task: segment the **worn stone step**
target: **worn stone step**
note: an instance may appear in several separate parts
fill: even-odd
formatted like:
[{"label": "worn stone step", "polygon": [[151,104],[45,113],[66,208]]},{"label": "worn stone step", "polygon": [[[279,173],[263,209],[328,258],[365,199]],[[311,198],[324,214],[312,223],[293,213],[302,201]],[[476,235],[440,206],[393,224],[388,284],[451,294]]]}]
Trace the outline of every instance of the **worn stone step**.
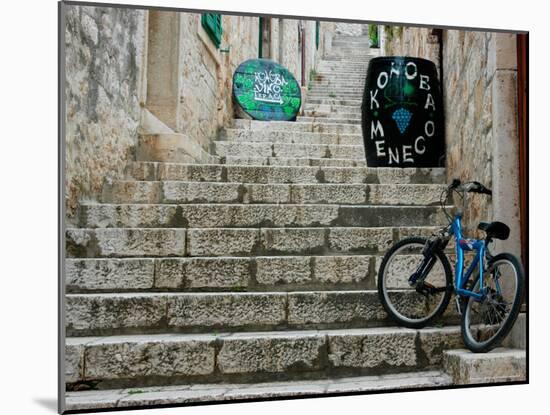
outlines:
[{"label": "worn stone step", "polygon": [[362,118],[358,117],[349,118],[337,117],[328,117],[330,116],[320,117],[309,116],[301,116],[297,117],[297,122],[316,122],[314,123],[321,122],[334,123],[355,124],[360,124]]},{"label": "worn stone step", "polygon": [[[388,327],[338,330],[318,330],[204,334],[161,334],[96,337],[70,337],[66,339],[65,378],[69,391],[80,382],[93,383],[97,389],[176,384],[187,382],[258,382],[272,380],[308,379],[341,376],[375,375],[426,370],[437,367],[441,362],[442,350],[461,347],[460,327],[433,328],[418,330]],[[143,364],[145,358],[149,364]]]},{"label": "worn stone step", "polygon": [[295,255],[359,254],[363,255],[384,252],[396,241],[405,237],[415,235],[428,236],[439,228],[431,226],[424,227],[333,227],[297,228],[178,228],[96,228],[92,229],[68,228],[66,234],[67,258],[126,257],[169,257],[238,256]]},{"label": "worn stone step", "polygon": [[262,130],[283,131],[304,132],[318,132],[352,134],[361,134],[361,126],[354,124],[334,124],[322,122],[303,122],[281,121],[262,121],[239,119],[234,119],[232,127],[239,129],[259,131]]},{"label": "worn stone step", "polygon": [[[315,291],[336,290],[368,290],[377,288],[377,275],[382,259],[382,253],[372,255],[356,255],[290,256],[208,257],[150,258],[67,258],[65,262],[66,289],[68,293],[92,293],[109,292],[113,293],[134,292],[233,292],[298,291],[311,290]],[[410,261],[415,256],[408,256],[401,260]],[[415,258],[420,262],[421,258]]]},{"label": "worn stone step", "polygon": [[366,76],[368,64],[354,66],[350,66],[346,64],[335,63],[331,64],[320,65],[317,73],[321,75],[330,75],[336,77],[343,75],[354,75],[357,77]]},{"label": "worn stone step", "polygon": [[442,209],[438,206],[346,205],[330,204],[227,204],[223,203],[153,204],[92,204],[82,203],[79,208],[79,226],[86,228],[206,228],[217,227],[221,228],[298,227],[320,227],[335,226],[348,227],[423,226],[433,226],[446,224],[446,218]]},{"label": "worn stone step", "polygon": [[327,256],[276,256],[230,257],[162,258],[90,258],[80,259],[68,258],[65,263],[66,289],[69,293],[104,292],[177,291],[294,291],[308,289],[371,289],[375,288],[376,268],[380,262],[379,257],[370,255],[331,255]]},{"label": "worn stone step", "polygon": [[237,129],[223,129],[220,135],[220,139],[232,142],[262,142],[284,144],[300,144],[333,145],[363,145],[363,139],[361,134],[348,134],[328,133],[306,132],[287,132],[264,130],[257,131]]},{"label": "worn stone step", "polygon": [[216,154],[223,157],[228,156],[253,157],[262,157],[309,158],[325,158],[354,159],[365,160],[365,154],[363,145],[349,145],[311,144],[255,142],[214,141],[214,146]]},{"label": "worn stone step", "polygon": [[356,60],[348,58],[341,56],[343,57],[336,57],[332,59],[325,59],[319,62],[317,68],[332,67],[336,67],[348,70],[354,70],[360,68],[366,68],[371,58],[360,59]]},{"label": "worn stone step", "polygon": [[347,94],[331,93],[319,92],[321,93],[316,93],[308,95],[306,102],[313,102],[309,100],[330,99],[336,99],[357,100],[361,100],[363,95],[359,93],[355,94]]},{"label": "worn stone step", "polygon": [[307,102],[304,106],[304,110],[309,111],[314,111],[318,112],[327,113],[339,114],[344,113],[355,114],[360,116],[361,112],[360,106],[331,105],[325,105],[307,104]]},{"label": "worn stone step", "polygon": [[335,94],[341,95],[343,94],[347,95],[352,94],[363,94],[363,88],[359,85],[355,85],[351,86],[341,87],[333,85],[326,85],[312,84],[308,90],[307,95],[309,96],[312,94],[320,93]]},{"label": "worn stone step", "polygon": [[240,165],[263,166],[317,166],[340,167],[366,167],[366,161],[361,159],[348,159],[326,158],[295,158],[273,157],[251,157],[227,156],[222,158],[222,162],[227,165]]},{"label": "worn stone step", "polygon": [[379,168],[357,167],[290,167],[268,166],[228,166],[220,164],[207,165],[203,164],[160,163],[152,162],[134,162],[129,165],[128,176],[138,180],[181,180],[195,182],[204,182],[269,183],[331,183],[336,184],[340,183],[407,184],[439,184],[446,183],[445,168]]},{"label": "worn stone step", "polygon": [[286,381],[240,384],[226,384],[222,383],[217,385],[192,383],[169,386],[148,387],[136,389],[120,389],[92,391],[67,392],[65,396],[65,403],[67,411],[86,411],[115,408],[124,409],[138,407],[181,405],[208,402],[226,402],[272,398],[306,397],[323,396],[330,394],[362,393],[400,390],[441,388],[452,384],[450,377],[443,372],[434,370],[402,373],[376,376],[361,376],[302,381]]},{"label": "worn stone step", "polygon": [[[170,293],[105,293],[67,294],[65,298],[66,322],[66,332],[68,336],[79,336],[164,333],[210,333],[215,329],[229,332],[254,330],[259,331],[307,329],[360,328],[392,325],[379,300],[377,290],[353,290],[347,291],[244,292]],[[427,312],[425,298],[412,291],[402,291],[398,301],[401,309],[412,315],[416,312],[423,315]]]},{"label": "worn stone step", "polygon": [[363,88],[358,87],[354,85],[353,87],[346,89],[337,88],[329,87],[331,88],[325,87],[314,87],[310,88],[307,92],[307,97],[319,95],[335,95],[344,97],[357,96],[357,95],[362,96],[363,92]]},{"label": "worn stone step", "polygon": [[[323,112],[318,107],[313,110],[311,109],[304,109],[304,117],[319,117],[327,119],[336,120],[345,119],[352,120],[356,122],[361,120],[361,114],[358,112],[346,112],[348,113],[340,112],[341,113],[335,112],[329,112],[331,111]],[[357,139],[357,145],[361,144]]]},{"label": "worn stone step", "polygon": [[337,49],[337,53],[332,52],[332,53],[324,55],[322,60],[319,62],[328,62],[338,60],[353,62],[355,63],[360,62],[367,62],[374,57],[370,53],[368,49],[360,47],[340,47]]},{"label": "worn stone step", "polygon": [[248,184],[212,182],[154,181],[116,181],[104,191],[103,202],[108,203],[221,203],[265,203],[288,204],[320,204],[324,203],[352,205],[356,204],[393,205],[436,205],[439,200],[439,196],[446,186],[437,184],[290,184]]},{"label": "worn stone step", "polygon": [[445,351],[443,357],[443,366],[445,370],[451,377],[454,383],[459,385],[470,384],[480,384],[510,382],[526,382],[526,351],[519,349],[496,348],[487,353],[479,353],[477,354],[465,349]]},{"label": "worn stone step", "polygon": [[365,78],[361,81],[357,80],[358,81],[353,83],[348,80],[328,79],[329,78],[319,79],[315,78],[310,81],[309,85],[310,89],[319,88],[331,88],[335,90],[341,90],[339,89],[349,90],[357,88],[362,88],[365,83]]},{"label": "worn stone step", "polygon": [[305,103],[305,105],[311,104],[324,105],[347,106],[351,106],[356,107],[360,109],[362,102],[361,100],[348,99],[330,98],[324,98],[326,99],[318,98],[314,98],[308,97]]}]

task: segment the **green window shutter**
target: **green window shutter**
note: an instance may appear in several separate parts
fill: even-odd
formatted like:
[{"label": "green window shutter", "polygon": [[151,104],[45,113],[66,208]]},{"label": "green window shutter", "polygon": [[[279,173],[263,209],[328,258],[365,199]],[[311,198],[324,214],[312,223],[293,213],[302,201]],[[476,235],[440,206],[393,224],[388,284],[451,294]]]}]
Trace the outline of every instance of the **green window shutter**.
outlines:
[{"label": "green window shutter", "polygon": [[222,16],[219,14],[207,13],[201,14],[201,24],[217,48],[219,48],[221,44],[222,32]]},{"label": "green window shutter", "polygon": [[319,48],[320,40],[320,23],[318,20],[316,23],[316,46],[317,50]]}]

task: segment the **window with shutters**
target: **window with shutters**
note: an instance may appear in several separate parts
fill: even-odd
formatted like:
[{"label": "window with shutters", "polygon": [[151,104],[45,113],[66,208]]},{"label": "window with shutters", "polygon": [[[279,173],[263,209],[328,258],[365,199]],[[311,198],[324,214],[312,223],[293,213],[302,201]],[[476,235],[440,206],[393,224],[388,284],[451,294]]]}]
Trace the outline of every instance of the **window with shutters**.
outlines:
[{"label": "window with shutters", "polygon": [[219,48],[221,43],[222,33],[222,14],[203,13],[201,17],[201,24],[217,48]]}]

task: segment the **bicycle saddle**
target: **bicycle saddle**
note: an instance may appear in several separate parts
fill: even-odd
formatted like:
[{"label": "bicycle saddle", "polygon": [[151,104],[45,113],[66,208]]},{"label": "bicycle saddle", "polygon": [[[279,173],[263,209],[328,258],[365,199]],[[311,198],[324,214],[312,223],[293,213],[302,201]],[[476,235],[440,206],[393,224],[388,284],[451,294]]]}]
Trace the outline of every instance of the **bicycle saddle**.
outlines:
[{"label": "bicycle saddle", "polygon": [[497,221],[491,222],[480,222],[477,228],[487,233],[488,238],[494,238],[502,240],[506,240],[509,236],[510,232],[510,228],[505,224]]}]

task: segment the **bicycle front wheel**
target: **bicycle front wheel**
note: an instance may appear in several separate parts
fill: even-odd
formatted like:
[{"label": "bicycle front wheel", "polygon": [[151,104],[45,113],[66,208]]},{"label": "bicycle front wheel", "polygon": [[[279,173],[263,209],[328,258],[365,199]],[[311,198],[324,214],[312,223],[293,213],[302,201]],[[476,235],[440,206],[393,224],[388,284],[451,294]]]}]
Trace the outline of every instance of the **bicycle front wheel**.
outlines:
[{"label": "bicycle front wheel", "polygon": [[397,324],[411,328],[422,328],[429,324],[440,316],[446,310],[452,294],[452,271],[448,259],[441,250],[437,250],[432,253],[433,265],[423,281],[413,284],[409,283],[409,278],[414,274],[425,259],[422,251],[426,242],[426,238],[411,237],[397,243],[384,255],[378,274],[378,292],[380,300],[386,312]]},{"label": "bicycle front wheel", "polygon": [[488,264],[482,282],[478,277],[474,284],[473,291],[477,293],[486,293],[481,301],[470,296],[466,301],[463,310],[461,322],[463,339],[466,346],[473,352],[479,353],[489,351],[498,345],[511,330],[520,310],[524,287],[524,272],[519,260],[511,254],[504,253],[494,256]]}]

